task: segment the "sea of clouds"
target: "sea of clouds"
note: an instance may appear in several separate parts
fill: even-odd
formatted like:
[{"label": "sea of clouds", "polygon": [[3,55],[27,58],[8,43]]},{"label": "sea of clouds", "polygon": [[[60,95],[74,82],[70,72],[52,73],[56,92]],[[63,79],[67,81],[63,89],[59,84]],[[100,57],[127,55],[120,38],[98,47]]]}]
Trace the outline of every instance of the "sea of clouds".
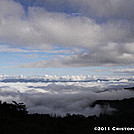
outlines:
[{"label": "sea of clouds", "polygon": [[130,90],[126,90],[123,88],[128,87],[133,87],[134,83],[133,79],[127,79],[129,78],[126,79],[115,79],[103,80],[84,82],[71,82],[73,81],[67,82],[60,81],[58,82],[35,82],[37,83],[31,82],[0,82],[0,99],[1,101],[12,102],[13,100],[17,102],[22,102],[26,104],[28,112],[31,113],[43,113],[54,114],[64,116],[68,113],[73,114],[81,114],[87,116],[91,115],[95,115],[99,116],[100,113],[110,113],[116,109],[114,109],[108,106],[102,108],[100,105],[96,105],[92,108],[91,105],[94,101],[99,100],[109,100],[122,99],[127,98],[134,97],[134,91]]}]

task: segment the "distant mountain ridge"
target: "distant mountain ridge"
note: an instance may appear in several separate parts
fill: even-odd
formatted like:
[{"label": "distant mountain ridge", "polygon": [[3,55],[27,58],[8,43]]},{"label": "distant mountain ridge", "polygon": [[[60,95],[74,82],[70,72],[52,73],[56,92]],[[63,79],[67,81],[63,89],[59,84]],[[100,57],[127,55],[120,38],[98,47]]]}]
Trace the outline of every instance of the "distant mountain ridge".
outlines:
[{"label": "distant mountain ridge", "polygon": [[27,82],[25,83],[30,82],[35,82],[33,83],[38,82],[91,82],[104,81],[108,81],[110,80],[103,79],[89,80],[53,80],[45,79],[47,80],[43,79],[3,79],[5,80],[1,80],[0,82],[6,82],[4,83],[13,82],[11,83],[18,82]]},{"label": "distant mountain ridge", "polygon": [[92,103],[90,106],[93,107],[98,104],[99,105],[102,107],[107,106],[105,105],[109,105],[109,106],[116,109],[117,110],[116,113],[132,112],[134,112],[134,98],[125,98],[122,100],[98,100]]}]

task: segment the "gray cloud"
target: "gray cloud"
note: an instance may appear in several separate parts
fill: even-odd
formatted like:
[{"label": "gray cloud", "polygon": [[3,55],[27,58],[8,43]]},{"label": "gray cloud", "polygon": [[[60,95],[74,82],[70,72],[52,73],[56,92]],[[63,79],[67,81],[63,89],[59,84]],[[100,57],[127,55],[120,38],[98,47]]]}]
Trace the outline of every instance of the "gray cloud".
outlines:
[{"label": "gray cloud", "polygon": [[[126,1],[126,0],[91,0],[56,0],[37,0],[31,1],[33,0],[27,0],[27,5],[29,4],[33,6],[40,6],[44,7],[48,10],[52,12],[52,11],[59,12],[64,12],[68,9],[70,9],[70,12],[83,13],[81,14],[94,17],[96,16],[112,18],[120,19],[124,18],[131,19],[133,18],[133,14],[132,13],[134,10],[133,8],[134,4],[133,0]],[[16,0],[18,1],[20,0]]]},{"label": "gray cloud", "polygon": [[[67,0],[67,2],[64,0],[65,3],[69,2],[68,3],[69,6],[71,10],[75,9],[77,13],[78,12],[79,12],[86,16],[94,18],[99,17],[103,17],[103,19],[126,19],[132,21],[134,17],[134,15],[131,13],[134,12],[133,5],[134,7],[134,1],[132,0],[127,1],[125,0],[94,0]],[[57,0],[54,3],[54,0],[51,0],[50,3],[53,1],[53,3],[57,4],[57,7],[59,3],[64,3]],[[58,8],[60,8],[59,6]],[[49,2],[48,3],[49,5]]]},{"label": "gray cloud", "polygon": [[[116,68],[111,67],[113,68],[101,69],[93,69],[93,71],[98,72],[103,72],[108,71],[106,72],[111,72],[121,75],[122,74],[126,74],[130,76],[133,76],[134,72],[134,67],[133,66],[129,66],[127,67],[123,67],[123,68],[121,67],[119,68],[120,67]],[[131,79],[131,78],[130,77],[130,79]]]},{"label": "gray cloud", "polygon": [[123,74],[127,74],[131,75],[129,74],[133,75],[134,73],[134,68],[132,67],[128,68],[124,68],[120,69],[113,69],[109,70],[112,71],[116,73]]},{"label": "gray cloud", "polygon": [[[20,4],[15,4],[17,3],[11,1],[11,2],[14,7],[10,7],[10,2],[9,4],[7,0],[5,4],[3,0],[1,5],[5,5],[7,10],[5,13],[1,12],[1,23],[0,36],[1,40],[6,41],[8,41],[12,43],[20,44],[25,46],[29,45],[30,46],[38,48],[46,48],[51,47],[51,45],[75,46],[77,46],[89,48],[96,47],[96,45],[101,45],[106,44],[109,42],[120,42],[124,41],[124,37],[129,33],[130,33],[130,28],[128,26],[126,27],[124,23],[119,21],[113,22],[108,22],[107,24],[103,25],[96,24],[96,23],[93,19],[85,17],[70,17],[66,14],[62,13],[49,12],[44,9],[37,7],[29,7],[28,12],[28,18],[24,15],[24,11]],[[20,13],[16,13],[16,10],[20,11],[18,12]],[[125,41],[128,41],[127,37]],[[9,12],[11,12],[10,16]]]},{"label": "gray cloud", "polygon": [[122,83],[121,81],[112,81],[110,82],[102,82],[74,83],[39,83],[1,83],[0,92],[0,99],[3,101],[12,102],[10,101],[14,100],[18,102],[24,102],[27,106],[29,112],[32,113],[44,113],[55,114],[64,116],[66,113],[77,114],[82,114],[86,116],[91,115],[99,115],[101,111],[102,112],[110,112],[114,110],[113,108],[107,107],[102,108],[99,104],[94,107],[90,107],[90,106],[95,100],[120,99],[133,97],[133,91],[125,90],[124,91],[123,87],[131,86],[133,83],[133,81],[129,82],[131,83],[126,82]]},{"label": "gray cloud", "polygon": [[[18,66],[20,67],[76,67],[99,66],[105,66],[126,65],[134,63],[133,57],[134,52],[132,48],[134,40],[133,37],[133,21],[134,15],[132,14],[134,9],[133,8],[134,3],[133,0],[128,1],[122,0],[114,1],[116,0],[102,0],[98,2],[97,0],[71,0],[73,1],[68,0],[69,6],[74,5],[79,7],[79,11],[82,15],[83,12],[85,14],[82,16],[75,17],[62,12],[51,12],[47,11],[44,7],[29,7],[26,15],[24,9],[20,4],[13,1],[1,0],[0,3],[0,38],[1,42],[7,43],[12,46],[39,49],[52,49],[56,45],[60,45],[64,47],[70,47],[72,50],[72,46],[82,48],[86,48],[88,52],[83,54],[79,54],[72,56],[66,57],[63,59],[56,59],[48,61],[37,61],[37,62]],[[60,1],[53,1],[53,0],[49,2],[51,3],[56,4]],[[101,18],[102,23],[97,20]],[[36,3],[38,6],[38,1]],[[13,48],[12,51],[15,51]],[[22,50],[15,50],[20,51]]]},{"label": "gray cloud", "polygon": [[134,52],[132,48],[133,43],[121,44],[120,45],[116,43],[109,43],[109,44],[102,46],[98,46],[98,48],[95,48],[88,52],[84,53],[80,53],[76,55],[69,56],[61,59],[55,59],[57,58],[47,61],[38,61],[33,63],[29,63],[18,66],[16,67],[34,68],[38,68],[55,67],[81,67],[98,66],[119,66],[132,65],[134,64],[134,60],[133,55],[134,57]]}]

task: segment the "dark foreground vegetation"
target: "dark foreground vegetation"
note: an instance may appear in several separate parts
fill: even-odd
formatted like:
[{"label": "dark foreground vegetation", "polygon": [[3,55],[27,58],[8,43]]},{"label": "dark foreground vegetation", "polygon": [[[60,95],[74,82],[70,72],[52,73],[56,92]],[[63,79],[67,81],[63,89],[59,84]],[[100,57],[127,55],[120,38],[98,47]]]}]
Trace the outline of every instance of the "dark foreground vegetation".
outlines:
[{"label": "dark foreground vegetation", "polygon": [[[106,100],[99,100],[93,103],[92,106],[93,107],[98,104],[102,107],[105,105],[109,105],[118,110],[118,111],[112,114],[113,115],[101,114],[98,118],[97,116],[93,116],[85,117],[81,115],[72,115],[68,114],[64,117],[57,116],[46,114],[28,114],[26,107],[23,103],[16,103],[14,100],[11,104],[4,102],[0,102],[0,134],[52,134],[94,134],[99,133],[97,134],[104,133],[108,133],[106,134],[113,133],[117,134],[120,133],[133,133],[134,131],[115,131],[111,130],[113,126],[114,127],[121,127],[119,128],[126,127],[130,127],[134,128],[134,98],[129,98],[131,99],[117,100],[112,101]],[[102,131],[98,131],[93,129],[96,127],[102,127],[102,128]],[[108,126],[109,127],[111,131],[108,131]],[[106,129],[106,131],[103,130],[104,129]]]}]

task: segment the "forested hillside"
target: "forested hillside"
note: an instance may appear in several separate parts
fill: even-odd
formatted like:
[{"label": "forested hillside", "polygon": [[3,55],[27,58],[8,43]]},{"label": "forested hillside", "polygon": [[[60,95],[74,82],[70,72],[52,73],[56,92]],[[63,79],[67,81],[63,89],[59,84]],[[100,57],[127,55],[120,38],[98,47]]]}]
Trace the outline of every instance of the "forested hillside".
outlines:
[{"label": "forested hillside", "polygon": [[[106,100],[102,100],[94,102],[93,107],[98,104],[102,106],[102,107],[105,105],[109,105],[118,110],[111,115],[104,114],[100,114],[99,118],[96,116],[92,116],[86,117],[82,115],[72,115],[68,114],[64,117],[56,116],[57,115],[41,114],[28,114],[26,107],[23,103],[18,103],[14,101],[13,102],[13,103],[0,102],[0,134],[8,134],[12,133],[17,134],[45,134],[43,133],[50,134],[87,134],[94,133],[92,134],[99,133],[103,133],[107,131],[95,131],[94,128],[97,127],[134,127],[134,110],[133,106],[134,102],[134,98],[129,98],[131,99],[117,100],[110,101]],[[109,131],[109,133],[113,133],[113,131]],[[117,133],[121,133],[120,131]]]}]

